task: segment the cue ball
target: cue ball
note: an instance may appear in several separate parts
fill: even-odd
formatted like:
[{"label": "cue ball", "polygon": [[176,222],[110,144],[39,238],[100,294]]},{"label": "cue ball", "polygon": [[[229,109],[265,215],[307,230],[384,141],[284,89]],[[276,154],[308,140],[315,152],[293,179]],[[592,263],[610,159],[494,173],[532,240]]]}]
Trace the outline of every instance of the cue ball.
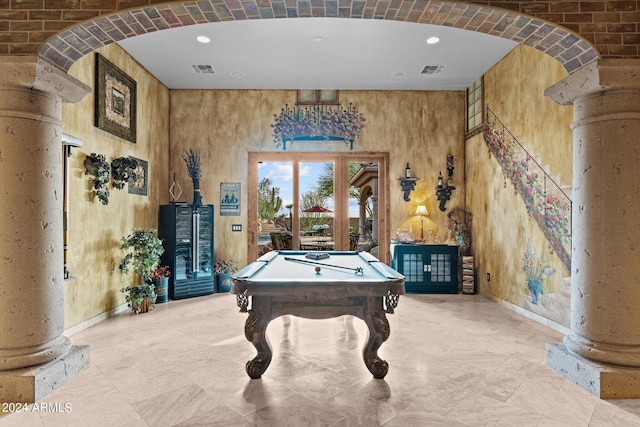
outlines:
[{"label": "cue ball", "polygon": [[321,269],[321,267],[317,266],[315,268],[316,273],[320,273]]}]

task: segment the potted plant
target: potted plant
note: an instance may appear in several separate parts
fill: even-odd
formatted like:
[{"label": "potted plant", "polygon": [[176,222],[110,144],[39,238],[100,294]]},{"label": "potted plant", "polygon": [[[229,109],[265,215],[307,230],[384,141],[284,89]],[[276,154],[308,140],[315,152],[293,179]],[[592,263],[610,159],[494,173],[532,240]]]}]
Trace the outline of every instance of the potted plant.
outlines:
[{"label": "potted plant", "polygon": [[136,286],[128,286],[119,290],[125,294],[125,299],[129,306],[135,314],[141,313],[145,313],[151,310],[156,300],[156,296],[153,285],[148,283],[142,283]]},{"label": "potted plant", "polygon": [[157,265],[150,275],[156,296],[156,303],[166,303],[168,300],[168,288],[170,272],[169,266],[163,266]]},{"label": "potted plant", "polygon": [[227,260],[221,260],[216,262],[214,266],[216,292],[230,292],[230,279],[231,275],[238,269],[238,262],[234,260],[229,259]]},{"label": "potted plant", "polygon": [[[156,229],[143,229],[139,228],[134,230],[131,234],[122,238],[120,247],[128,253],[122,258],[118,267],[119,271],[124,274],[128,273],[130,266],[134,272],[140,275],[140,283],[136,286],[123,288],[122,292],[127,293],[127,301],[132,309],[135,313],[142,312],[145,308],[149,309],[155,302],[155,293],[150,278],[151,273],[158,264],[160,257],[164,250],[161,240],[155,236]],[[147,298],[142,305],[138,305],[139,298]],[[139,287],[143,289],[133,289]]]},{"label": "potted plant", "polygon": [[101,154],[92,153],[87,156],[84,162],[85,169],[85,175],[91,175],[93,178],[93,187],[96,193],[96,195],[103,205],[108,205],[109,201],[108,199],[110,194],[107,185],[109,181],[110,173],[110,164],[106,161],[105,156]]},{"label": "potted plant", "polygon": [[111,170],[113,181],[113,187],[117,189],[122,189],[132,176],[135,180],[135,171],[138,166],[137,160],[131,157],[121,157],[114,159],[111,163]]}]

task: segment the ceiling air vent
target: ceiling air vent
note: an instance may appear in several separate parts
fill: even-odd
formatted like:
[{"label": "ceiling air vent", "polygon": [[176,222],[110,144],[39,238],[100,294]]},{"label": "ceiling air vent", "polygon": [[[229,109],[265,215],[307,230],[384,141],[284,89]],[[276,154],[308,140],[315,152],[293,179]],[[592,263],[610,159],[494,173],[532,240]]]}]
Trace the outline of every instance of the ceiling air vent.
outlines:
[{"label": "ceiling air vent", "polygon": [[197,74],[215,74],[215,72],[212,66],[210,65],[190,65]]},{"label": "ceiling air vent", "polygon": [[431,65],[433,66],[425,66],[422,70],[420,74],[424,75],[428,75],[439,74],[443,70],[445,66],[439,65],[441,66],[437,66]]}]

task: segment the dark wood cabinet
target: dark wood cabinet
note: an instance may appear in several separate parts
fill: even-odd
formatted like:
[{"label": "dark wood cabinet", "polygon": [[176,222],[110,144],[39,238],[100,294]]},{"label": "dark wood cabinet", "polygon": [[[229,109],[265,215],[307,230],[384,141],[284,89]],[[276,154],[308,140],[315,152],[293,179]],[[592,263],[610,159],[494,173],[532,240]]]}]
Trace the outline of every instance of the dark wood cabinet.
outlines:
[{"label": "dark wood cabinet", "polygon": [[161,205],[159,209],[159,220],[158,235],[163,241],[165,251],[161,258],[161,264],[169,266],[171,271],[169,283],[169,299],[180,299],[210,294],[214,293],[214,212],[213,205],[201,205],[197,207],[192,205],[175,203],[168,205]]},{"label": "dark wood cabinet", "polygon": [[459,260],[459,246],[428,244],[392,244],[392,267],[405,276],[405,288],[407,292],[422,293],[459,293],[459,288],[460,265]]}]

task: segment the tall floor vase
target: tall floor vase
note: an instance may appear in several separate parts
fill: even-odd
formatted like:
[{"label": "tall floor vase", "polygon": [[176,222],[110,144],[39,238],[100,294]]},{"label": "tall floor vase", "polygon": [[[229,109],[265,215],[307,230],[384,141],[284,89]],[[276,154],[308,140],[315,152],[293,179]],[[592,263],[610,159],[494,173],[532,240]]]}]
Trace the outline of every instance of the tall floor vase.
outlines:
[{"label": "tall floor vase", "polygon": [[200,192],[199,181],[195,181],[193,182],[194,186],[194,190],[193,205],[196,206],[201,206],[202,204],[202,197]]}]

